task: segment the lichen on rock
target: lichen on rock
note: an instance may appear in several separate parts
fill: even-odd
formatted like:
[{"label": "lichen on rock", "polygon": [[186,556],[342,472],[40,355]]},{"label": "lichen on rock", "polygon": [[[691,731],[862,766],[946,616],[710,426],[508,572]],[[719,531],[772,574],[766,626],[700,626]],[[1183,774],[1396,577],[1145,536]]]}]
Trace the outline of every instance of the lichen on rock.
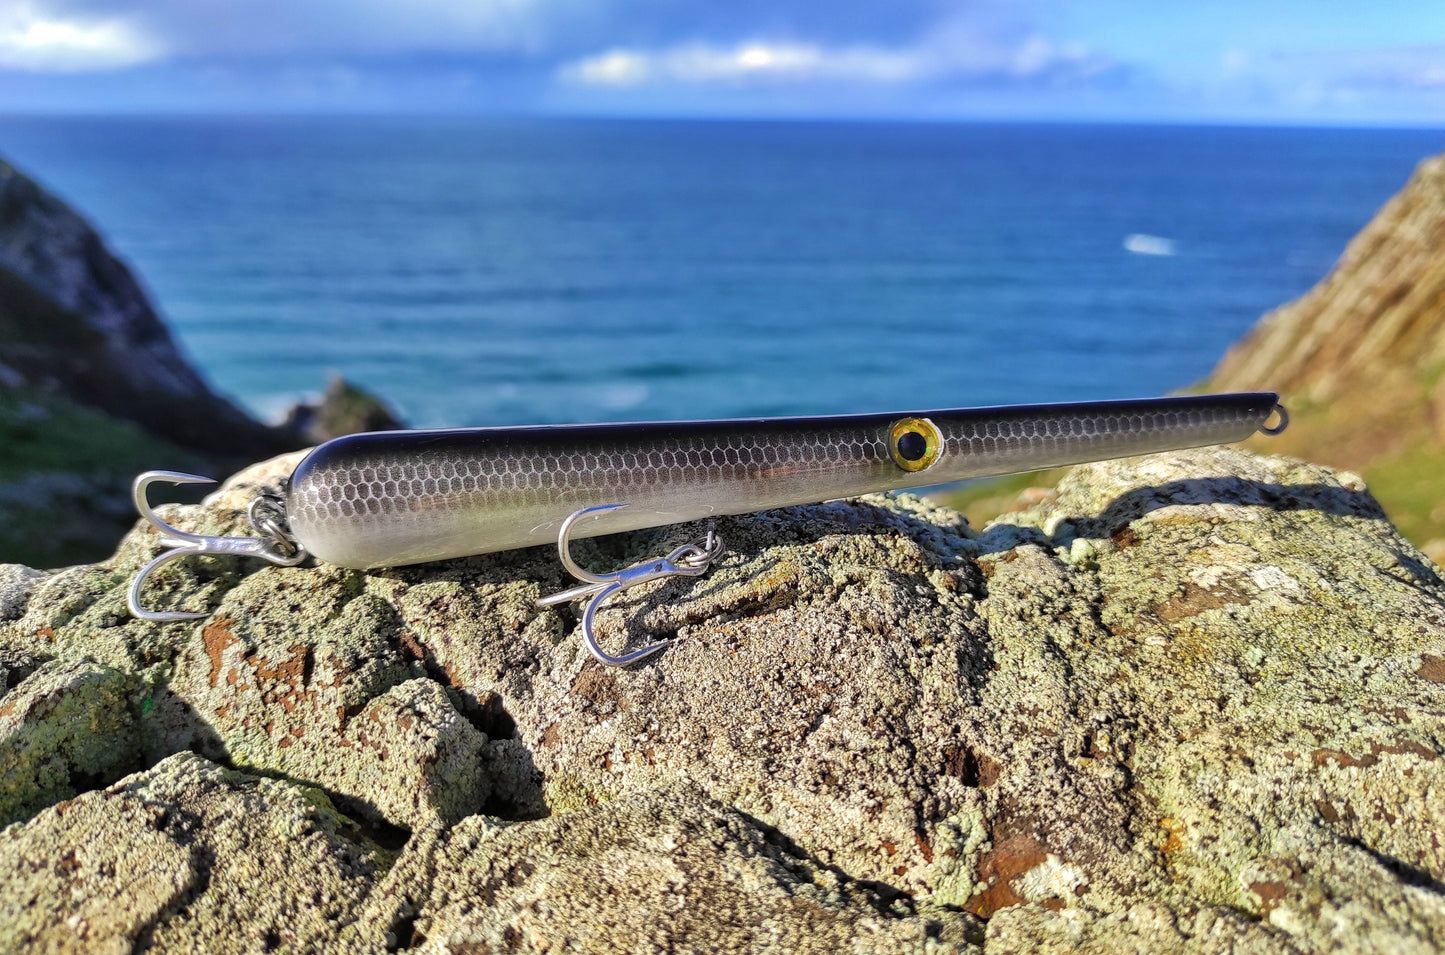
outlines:
[{"label": "lichen on rock", "polygon": [[534,823],[502,827],[484,817],[472,817],[450,831],[426,833],[381,882],[356,927],[371,923],[389,926],[389,944],[427,952],[528,950],[637,951],[717,951],[803,953],[965,950],[982,937],[981,925],[966,915],[916,901],[889,889],[851,879],[811,858],[748,815],[706,797],[690,784],[680,783]]},{"label": "lichen on rock", "polygon": [[136,731],[136,720],[127,699],[138,681],[132,675],[91,662],[82,660],[45,662],[0,700],[0,824],[27,817],[35,811],[94,787],[97,780],[110,780],[140,767],[141,754]]},{"label": "lichen on rock", "polygon": [[[1080,467],[1037,507],[975,532],[954,513],[909,496],[868,498],[718,520],[731,552],[705,577],[629,591],[598,614],[598,637],[614,649],[672,636],[669,649],[632,668],[602,668],[579,646],[572,610],[537,608],[535,598],[568,585],[549,547],[366,573],[313,564],[290,569],[193,558],[162,567],[146,600],[207,613],[197,623],[143,624],[124,614],[124,584],[159,544],[139,526],[108,563],[49,574],[0,571],[0,757],[18,769],[0,789],[0,856],[37,860],[0,894],[17,927],[2,946],[309,949],[710,948],[744,950],[1431,950],[1445,931],[1445,859],[1436,832],[1445,802],[1445,588],[1438,569],[1398,535],[1355,475],[1219,448]],[[251,491],[291,470],[293,455],[245,471],[201,506],[164,511],[180,527],[213,534],[237,529]],[[605,570],[667,551],[699,530],[678,527],[577,542],[578,560]],[[136,852],[153,861],[139,882],[103,875]],[[240,806],[254,806],[271,841],[239,831]],[[318,891],[328,900],[316,916],[293,914]],[[87,744],[76,713],[114,746]],[[112,898],[82,901],[109,877]]]},{"label": "lichen on rock", "polygon": [[355,914],[371,880],[384,870],[388,854],[366,838],[351,821],[336,813],[324,796],[294,784],[224,770],[193,754],[178,754],[105,790],[94,791],[46,809],[27,824],[0,831],[0,869],[13,874],[0,883],[0,951],[128,952],[138,948],[163,951],[250,952],[282,949],[320,951],[333,948]]}]

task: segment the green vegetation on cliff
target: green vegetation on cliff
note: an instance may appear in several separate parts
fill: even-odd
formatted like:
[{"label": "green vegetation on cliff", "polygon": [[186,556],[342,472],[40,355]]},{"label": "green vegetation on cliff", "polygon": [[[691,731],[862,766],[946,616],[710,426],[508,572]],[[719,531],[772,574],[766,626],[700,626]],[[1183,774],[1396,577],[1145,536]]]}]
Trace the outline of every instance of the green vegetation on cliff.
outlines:
[{"label": "green vegetation on cliff", "polygon": [[197,470],[198,456],[153,436],[136,425],[54,396],[25,390],[0,390],[0,562],[18,562],[40,567],[54,567],[103,558],[136,519],[128,488],[136,472],[156,468]]}]

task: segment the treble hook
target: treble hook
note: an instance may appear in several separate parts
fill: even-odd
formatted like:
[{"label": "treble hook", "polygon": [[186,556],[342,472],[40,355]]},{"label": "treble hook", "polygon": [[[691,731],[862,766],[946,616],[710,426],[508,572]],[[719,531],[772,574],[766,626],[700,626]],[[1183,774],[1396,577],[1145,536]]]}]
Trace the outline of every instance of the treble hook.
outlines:
[{"label": "treble hook", "polygon": [[680,547],[665,557],[649,560],[609,574],[595,574],[576,564],[569,552],[570,532],[580,519],[619,509],[627,505],[613,504],[583,508],[571,514],[561,525],[558,537],[559,559],[570,574],[585,584],[535,601],[538,606],[549,606],[591,595],[581,620],[580,627],[585,646],[599,662],[612,666],[628,665],[664,648],[670,641],[665,640],[620,656],[609,655],[598,645],[593,629],[595,611],[613,594],[648,581],[675,576],[700,576],[725,550],[722,539],[710,529],[703,539]]},{"label": "treble hook", "polygon": [[195,555],[224,555],[258,557],[282,566],[295,566],[307,557],[305,550],[282,533],[273,521],[257,510],[264,499],[260,497],[253,501],[248,511],[248,519],[255,529],[271,532],[271,537],[215,537],[194,534],[176,529],[158,518],[147,501],[147,490],[150,484],[160,482],[182,485],[215,483],[213,479],[187,473],[166,471],[150,471],[138,475],[133,486],[134,500],[139,513],[158,530],[161,546],[170,548],[146,564],[133,579],[127,594],[127,605],[132,615],[139,619],[164,622],[206,617],[205,613],[147,610],[140,605],[140,592],[147,577],[162,564],[181,557]]}]

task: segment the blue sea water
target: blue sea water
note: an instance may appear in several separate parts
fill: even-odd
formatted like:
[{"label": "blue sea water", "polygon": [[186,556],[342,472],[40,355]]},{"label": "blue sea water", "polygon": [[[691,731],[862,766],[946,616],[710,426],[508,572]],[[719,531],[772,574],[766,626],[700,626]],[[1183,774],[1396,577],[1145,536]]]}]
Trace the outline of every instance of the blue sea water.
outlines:
[{"label": "blue sea water", "polygon": [[638,121],[468,118],[64,118],[0,117],[0,154],[42,180],[91,219],[138,272],[188,351],[220,389],[270,417],[338,372],[383,394],[416,426],[829,413],[1155,395],[1197,381],[1263,312],[1303,292],[1325,273],[1351,237],[1425,156],[1445,149],[1445,133],[1430,131],[1136,126]]}]

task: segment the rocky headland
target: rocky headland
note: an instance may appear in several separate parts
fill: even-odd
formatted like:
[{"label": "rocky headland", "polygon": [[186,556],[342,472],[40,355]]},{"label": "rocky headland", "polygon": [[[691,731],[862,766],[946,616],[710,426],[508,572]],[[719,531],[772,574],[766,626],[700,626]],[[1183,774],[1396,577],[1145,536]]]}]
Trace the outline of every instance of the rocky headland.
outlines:
[{"label": "rocky headland", "polygon": [[1399,526],[1437,560],[1445,559],[1445,341],[1445,155],[1424,160],[1409,181],[1352,240],[1331,272],[1303,297],[1267,314],[1222,360],[1209,379],[1208,388],[1226,390],[1265,387],[1283,393],[1296,425],[1276,445],[1282,452],[1362,472]]},{"label": "rocky headland", "polygon": [[140,426],[143,431],[182,447],[250,460],[297,446],[294,434],[259,423],[210,388],[185,357],[127,266],[110,252],[96,230],[64,202],[8,164],[0,160],[0,378],[8,388],[26,387],[44,393],[61,395],[75,403]]},{"label": "rocky headland", "polygon": [[299,406],[281,426],[263,425],[212,389],[185,356],[129,268],[109,250],[99,233],[66,203],[0,159],[0,558],[54,566],[108,555],[133,518],[128,485],[136,472],[156,467],[224,475],[255,460],[344,433],[398,426],[395,417],[377,400],[343,381],[333,381],[318,406]]}]

